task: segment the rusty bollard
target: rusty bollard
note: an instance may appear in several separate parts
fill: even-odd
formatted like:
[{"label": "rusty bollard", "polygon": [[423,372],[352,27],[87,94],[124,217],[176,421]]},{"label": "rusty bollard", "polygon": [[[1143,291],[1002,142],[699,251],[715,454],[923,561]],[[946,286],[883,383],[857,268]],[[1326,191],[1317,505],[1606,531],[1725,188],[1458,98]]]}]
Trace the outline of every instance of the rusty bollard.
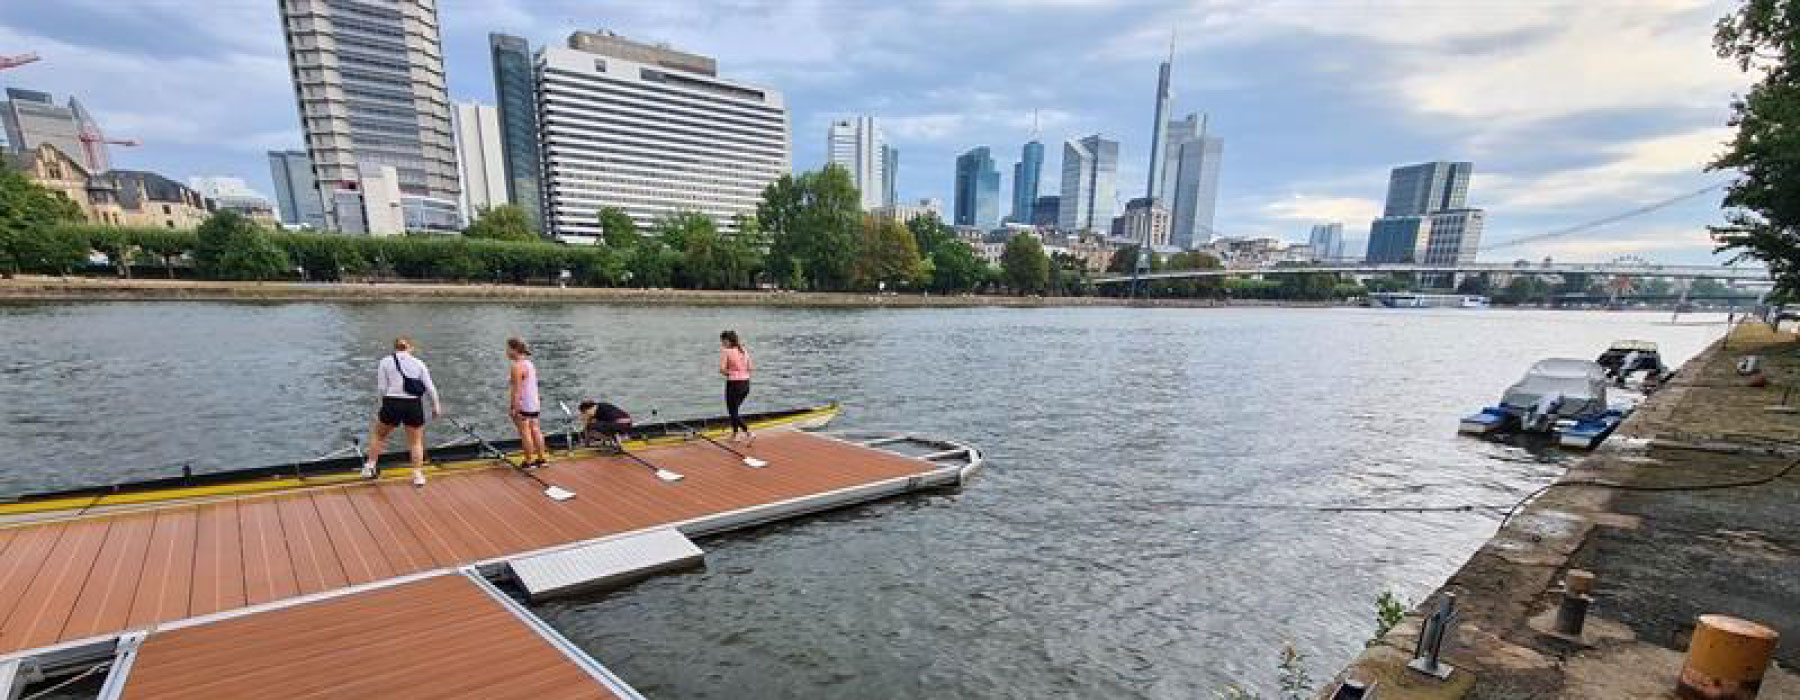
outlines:
[{"label": "rusty bollard", "polygon": [[1677,696],[1693,700],[1753,700],[1758,695],[1763,677],[1778,642],[1778,634],[1770,628],[1757,623],[1724,615],[1709,614],[1700,616],[1690,641],[1687,658],[1679,677]]}]

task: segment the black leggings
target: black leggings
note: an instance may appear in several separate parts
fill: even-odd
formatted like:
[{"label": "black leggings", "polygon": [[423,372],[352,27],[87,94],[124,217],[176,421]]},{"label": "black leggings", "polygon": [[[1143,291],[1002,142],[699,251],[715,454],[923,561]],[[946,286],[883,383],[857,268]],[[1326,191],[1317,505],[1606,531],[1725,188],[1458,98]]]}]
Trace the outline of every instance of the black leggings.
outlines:
[{"label": "black leggings", "polygon": [[725,399],[734,432],[741,431],[747,433],[751,431],[740,417],[739,411],[750,390],[750,380],[727,380],[725,387]]}]

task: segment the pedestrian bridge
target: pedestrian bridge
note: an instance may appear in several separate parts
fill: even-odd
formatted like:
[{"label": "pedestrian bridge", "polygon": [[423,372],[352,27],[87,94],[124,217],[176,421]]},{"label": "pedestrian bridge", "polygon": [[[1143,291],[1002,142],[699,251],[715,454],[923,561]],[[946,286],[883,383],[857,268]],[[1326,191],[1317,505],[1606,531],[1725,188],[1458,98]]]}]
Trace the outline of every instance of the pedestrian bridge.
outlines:
[{"label": "pedestrian bridge", "polygon": [[1771,279],[1766,268],[1754,267],[1596,263],[1521,264],[1515,263],[1470,263],[1450,265],[1432,265],[1385,263],[1320,263],[1322,264],[1248,268],[1226,268],[1160,271],[1135,276],[1114,274],[1093,279],[1094,284],[1128,283],[1134,280],[1169,280],[1305,274],[1460,274],[1567,275],[1579,274],[1624,277],[1665,278],[1686,280],[1707,279],[1743,283],[1769,283]]}]

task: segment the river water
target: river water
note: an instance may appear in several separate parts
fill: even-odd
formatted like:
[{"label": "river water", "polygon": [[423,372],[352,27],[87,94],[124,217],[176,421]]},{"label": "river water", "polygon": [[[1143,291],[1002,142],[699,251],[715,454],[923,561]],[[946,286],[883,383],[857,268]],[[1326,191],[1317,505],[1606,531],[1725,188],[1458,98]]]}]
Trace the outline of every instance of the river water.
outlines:
[{"label": "river water", "polygon": [[1339,309],[990,309],[826,310],[572,305],[87,303],[0,305],[0,494],[126,479],[278,462],[337,450],[366,430],[374,364],[397,333],[415,337],[452,412],[505,436],[503,338],[516,333],[534,341],[547,397],[605,396],[641,415],[717,415],[716,332],[735,327],[756,355],[759,372],[748,410],[769,410],[839,399],[847,408],[836,427],[903,428],[971,441],[990,455],[989,468],[962,493],[903,498],[705,541],[706,571],[655,579],[605,597],[539,606],[539,613],[652,698],[1120,697],[1199,698],[1233,682],[1270,693],[1282,644],[1292,642],[1321,681],[1359,650],[1373,629],[1374,597],[1385,589],[1415,601],[1431,591],[1493,532],[1492,513],[1354,514],[1224,508],[1215,504],[1505,505],[1559,473],[1565,454],[1457,437],[1456,418],[1492,400],[1536,358],[1593,356],[1616,338],[1654,339],[1677,364],[1720,336],[1722,318],[1644,313]]}]

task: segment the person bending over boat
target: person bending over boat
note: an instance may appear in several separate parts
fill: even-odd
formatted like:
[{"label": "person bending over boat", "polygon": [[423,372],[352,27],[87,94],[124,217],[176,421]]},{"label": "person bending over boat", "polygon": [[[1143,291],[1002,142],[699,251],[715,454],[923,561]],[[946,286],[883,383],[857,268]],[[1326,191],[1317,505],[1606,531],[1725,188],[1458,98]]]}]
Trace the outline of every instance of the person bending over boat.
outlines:
[{"label": "person bending over boat", "polygon": [[377,459],[385,447],[387,438],[396,426],[404,425],[406,429],[414,486],[424,486],[424,428],[426,421],[423,397],[430,395],[433,416],[444,415],[440,396],[432,381],[428,367],[411,353],[415,346],[410,339],[404,337],[394,340],[393,353],[378,362],[377,387],[380,398],[380,406],[374,423],[362,475],[368,478],[378,477]]},{"label": "person bending over boat", "polygon": [[506,353],[510,361],[509,378],[509,416],[519,433],[523,452],[521,466],[527,468],[538,468],[546,465],[548,452],[539,419],[541,411],[537,373],[531,359],[531,351],[523,339],[515,337],[508,339]]},{"label": "person bending over boat", "polygon": [[629,432],[634,425],[632,417],[626,412],[613,404],[591,400],[585,400],[579,404],[578,410],[582,420],[582,437],[585,444],[598,444],[621,450],[620,437]]},{"label": "person bending over boat", "polygon": [[740,409],[750,390],[750,379],[753,368],[751,358],[734,330],[725,330],[720,333],[720,353],[719,372],[725,379],[725,400],[732,427],[731,440],[736,441],[741,432],[746,441],[753,441],[754,437],[749,428],[740,417]]}]

